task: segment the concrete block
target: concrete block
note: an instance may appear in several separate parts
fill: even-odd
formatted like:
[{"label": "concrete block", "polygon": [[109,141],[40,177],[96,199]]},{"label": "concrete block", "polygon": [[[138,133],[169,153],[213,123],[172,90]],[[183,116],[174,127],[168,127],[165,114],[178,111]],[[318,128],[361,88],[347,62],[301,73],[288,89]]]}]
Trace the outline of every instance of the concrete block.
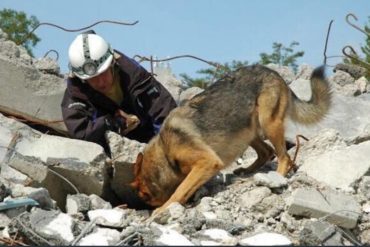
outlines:
[{"label": "concrete block", "polygon": [[136,191],[131,188],[130,183],[133,182],[134,177],[133,172],[133,166],[136,161],[137,155],[145,148],[145,144],[123,137],[114,132],[108,131],[106,134],[106,139],[109,145],[111,152],[113,172],[112,178],[110,180],[110,188],[118,198],[119,204],[127,204],[129,207],[142,208],[146,206],[138,196]]},{"label": "concrete block", "polygon": [[240,196],[240,202],[242,206],[246,208],[250,208],[259,203],[265,198],[271,194],[271,190],[269,188],[265,187],[256,187],[251,190],[244,193]]},{"label": "concrete block", "polygon": [[61,132],[66,133],[66,128],[62,119],[60,106],[66,85],[64,82],[63,78],[58,77],[41,73],[33,66],[16,65],[0,57],[0,74],[1,76],[0,85],[2,89],[0,92],[0,109],[4,112],[17,114],[34,121],[48,121],[48,126]]},{"label": "concrete block", "polygon": [[320,192],[315,189],[297,189],[292,194],[292,201],[289,203],[288,210],[289,215],[296,215],[315,218],[325,217],[326,220],[331,223],[349,229],[356,227],[358,219],[361,214],[361,207],[352,196],[328,191],[324,191]]},{"label": "concrete block", "polygon": [[119,231],[113,229],[101,228],[97,228],[94,232],[81,239],[78,244],[80,246],[91,246],[95,245],[104,246],[113,246],[117,243],[118,243],[120,239],[120,235]]},{"label": "concrete block", "polygon": [[52,209],[56,207],[56,203],[52,199],[47,189],[43,188],[38,188],[28,194],[27,197],[31,198],[38,202],[40,207],[43,209]]},{"label": "concrete block", "polygon": [[[11,141],[13,137],[13,133],[7,128],[1,125],[1,122],[0,124],[0,164],[1,164],[6,160],[4,160],[9,150],[7,148],[11,142]],[[1,167],[0,165],[0,169],[1,171]]]},{"label": "concrete block", "polygon": [[29,184],[32,180],[31,178],[24,174],[11,167],[6,163],[2,163],[4,164],[1,164],[1,169],[0,176],[5,179],[13,183],[20,184]]},{"label": "concrete block", "polygon": [[48,168],[44,162],[38,158],[31,156],[24,156],[18,153],[14,153],[12,157],[9,159],[8,164],[9,166],[29,177],[34,181],[41,184],[46,178],[48,174]]},{"label": "concrete block", "polygon": [[277,233],[263,232],[265,233],[260,233],[250,237],[246,238],[240,240],[239,243],[241,246],[250,246],[248,245],[255,246],[287,246],[292,245],[292,243],[290,239],[283,235]]},{"label": "concrete block", "polygon": [[67,214],[62,213],[58,211],[48,211],[40,209],[35,209],[37,210],[32,211],[29,217],[29,223],[31,224],[31,228],[37,233],[43,237],[55,243],[58,243],[63,245],[67,245],[74,239],[74,235],[73,231],[75,223],[72,217]]},{"label": "concrete block", "polygon": [[130,164],[135,163],[138,153],[143,151],[142,150],[144,149],[145,145],[144,143],[140,143],[140,142],[123,137],[116,133],[111,131],[107,131],[105,136],[107,141],[108,142],[111,153],[111,155],[113,162],[125,163]]},{"label": "concrete block", "polygon": [[279,188],[287,185],[287,179],[278,173],[274,171],[271,171],[267,173],[258,173],[253,176],[254,179],[258,185],[261,185],[266,186],[270,188]]},{"label": "concrete block", "polygon": [[[76,194],[78,189],[78,193],[102,195],[104,193],[106,185],[106,172],[105,165],[102,163],[94,165],[90,163],[81,162],[73,159],[50,159],[46,160],[49,167],[53,172],[49,172],[50,175],[47,180],[43,183],[44,187],[48,188],[49,192],[53,194],[53,199],[57,195],[58,206],[63,200],[65,204],[67,194]],[[57,180],[58,186],[55,185]]]},{"label": "concrete block", "polygon": [[81,162],[88,163],[94,165],[98,163],[104,162],[107,157],[102,147],[98,144],[81,140],[43,134],[41,134],[32,129],[29,129],[28,133],[24,133],[17,143],[15,147],[16,151],[24,156],[29,156],[36,157],[45,162],[49,159],[55,158],[56,159],[72,159]]},{"label": "concrete block", "polygon": [[151,228],[153,232],[157,232],[158,234],[153,241],[156,245],[171,246],[169,245],[188,246],[194,246],[194,244],[188,239],[186,237],[175,230],[172,229],[167,226],[162,226],[158,224],[152,222],[151,227]]},{"label": "concrete block", "polygon": [[369,163],[370,155],[370,140],[357,145],[353,145],[326,152],[320,155],[312,157],[308,157],[304,161],[299,170],[304,172],[311,177],[319,181],[327,184],[334,188],[338,188],[347,191],[354,191],[353,185],[370,170],[370,161]]},{"label": "concrete block", "polygon": [[222,245],[235,246],[238,242],[238,240],[225,230],[221,229],[214,228],[212,229],[208,229],[200,231],[199,234],[204,238],[208,238],[208,240],[218,243],[218,245]]},{"label": "concrete block", "polygon": [[334,225],[324,221],[320,221],[314,220],[316,221],[309,221],[304,224],[304,228],[300,231],[299,238],[301,246],[302,245],[315,246],[323,245],[338,246],[342,245],[339,237],[339,242],[337,236],[342,234],[337,233]]},{"label": "concrete block", "polygon": [[90,194],[89,197],[91,205],[91,209],[93,210],[100,209],[112,209],[112,204],[104,200],[100,197],[94,194]]},{"label": "concrete block", "polygon": [[6,214],[2,213],[0,213],[0,229],[2,229],[6,227],[10,224],[11,220]]},{"label": "concrete block", "polygon": [[124,210],[117,208],[113,209],[105,209],[91,210],[88,212],[88,216],[91,222],[92,221],[96,219],[96,224],[97,224],[109,227],[123,227],[127,224],[125,221],[127,214]]},{"label": "concrete block", "polygon": [[70,215],[76,214],[81,212],[82,213],[86,213],[90,208],[91,204],[90,199],[87,195],[83,194],[77,194],[73,195],[67,195],[66,208],[66,212]]}]

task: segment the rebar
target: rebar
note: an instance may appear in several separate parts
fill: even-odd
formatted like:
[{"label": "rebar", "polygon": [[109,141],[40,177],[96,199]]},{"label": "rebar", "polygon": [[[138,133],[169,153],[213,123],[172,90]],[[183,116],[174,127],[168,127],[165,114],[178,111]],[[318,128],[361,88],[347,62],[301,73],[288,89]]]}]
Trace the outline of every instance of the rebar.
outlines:
[{"label": "rebar", "polygon": [[122,22],[118,21],[105,20],[101,20],[85,27],[80,28],[76,29],[68,29],[58,25],[52,23],[46,22],[40,23],[33,28],[30,32],[25,35],[24,36],[21,40],[21,41],[16,44],[18,45],[23,44],[35,30],[39,27],[43,25],[46,25],[58,28],[64,31],[69,32],[77,32],[85,30],[90,28],[98,24],[103,23],[110,23],[122,25],[134,25],[138,23],[140,21],[136,21],[131,23]]}]

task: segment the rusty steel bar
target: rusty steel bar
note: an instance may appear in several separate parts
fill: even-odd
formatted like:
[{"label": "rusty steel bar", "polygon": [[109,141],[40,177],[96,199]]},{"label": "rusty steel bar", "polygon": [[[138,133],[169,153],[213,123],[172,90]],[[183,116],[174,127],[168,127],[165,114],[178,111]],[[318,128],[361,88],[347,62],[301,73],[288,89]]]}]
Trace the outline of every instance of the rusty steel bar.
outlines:
[{"label": "rusty steel bar", "polygon": [[90,28],[98,24],[103,23],[110,23],[122,25],[134,25],[138,23],[140,21],[136,21],[131,23],[122,22],[118,21],[105,20],[101,20],[90,25],[82,28],[76,29],[67,29],[58,25],[52,23],[46,22],[40,23],[36,26],[28,33],[25,35],[24,36],[19,43],[16,44],[18,45],[23,44],[32,33],[39,27],[43,25],[46,25],[58,28],[67,32],[77,32],[85,30]]}]

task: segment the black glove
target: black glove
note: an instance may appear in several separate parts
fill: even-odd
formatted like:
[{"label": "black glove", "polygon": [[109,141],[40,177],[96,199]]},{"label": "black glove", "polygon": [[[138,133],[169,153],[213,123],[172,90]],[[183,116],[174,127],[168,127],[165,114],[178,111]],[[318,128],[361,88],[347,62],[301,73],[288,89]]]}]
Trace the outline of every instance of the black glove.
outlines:
[{"label": "black glove", "polygon": [[105,122],[107,129],[118,133],[121,134],[123,133],[124,129],[126,129],[126,119],[120,116],[115,116],[117,117],[106,117]]}]

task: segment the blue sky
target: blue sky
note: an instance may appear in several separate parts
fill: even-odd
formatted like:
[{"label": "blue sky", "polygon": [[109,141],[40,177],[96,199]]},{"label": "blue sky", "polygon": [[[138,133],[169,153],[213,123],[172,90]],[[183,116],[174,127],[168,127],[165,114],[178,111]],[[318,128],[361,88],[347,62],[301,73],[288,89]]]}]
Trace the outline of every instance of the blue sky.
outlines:
[{"label": "blue sky", "polygon": [[[301,44],[294,50],[306,52],[304,57],[298,60],[299,64],[305,63],[315,66],[322,64],[326,34],[330,20],[334,20],[331,31],[327,52],[327,56],[339,56],[344,45],[351,45],[359,52],[360,46],[365,44],[365,35],[348,25],[344,17],[349,13],[355,14],[358,18],[357,24],[362,27],[369,23],[370,9],[370,0],[180,0],[91,0],[73,1],[69,0],[57,1],[35,0],[0,0],[0,9],[9,8],[25,12],[28,16],[33,15],[41,22],[50,22],[71,29],[78,29],[102,20],[123,21],[127,22],[140,21],[134,26],[125,26],[103,23],[92,28],[101,35],[117,49],[131,57],[135,55],[152,56],[163,58],[187,54],[220,63],[236,60],[258,62],[261,52],[272,53],[272,42],[278,42],[287,46],[294,40]],[[48,26],[40,26],[35,33],[42,39],[34,49],[35,57],[42,57],[48,50],[53,49],[59,51],[59,62],[62,72],[68,71],[68,60],[67,53],[69,45],[78,33],[70,33]],[[197,76],[196,71],[209,66],[199,61],[187,58],[171,60],[171,68],[175,74],[186,73],[192,76]],[[341,59],[329,59],[328,64],[334,65]],[[149,63],[143,62],[144,67],[149,68]]]}]

